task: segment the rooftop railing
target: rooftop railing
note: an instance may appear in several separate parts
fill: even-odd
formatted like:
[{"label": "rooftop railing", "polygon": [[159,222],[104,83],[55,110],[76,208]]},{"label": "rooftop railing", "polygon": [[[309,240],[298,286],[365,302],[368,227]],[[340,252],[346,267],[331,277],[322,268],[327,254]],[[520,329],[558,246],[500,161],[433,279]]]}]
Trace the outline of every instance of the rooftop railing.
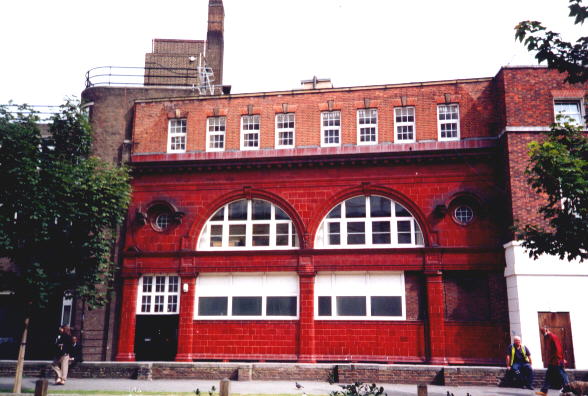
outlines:
[{"label": "rooftop railing", "polygon": [[196,89],[206,85],[202,82],[203,78],[202,71],[197,68],[165,67],[138,67],[116,66],[101,66],[90,69],[86,73],[86,87],[103,86],[131,86],[138,87],[148,86],[179,87],[191,87]]}]

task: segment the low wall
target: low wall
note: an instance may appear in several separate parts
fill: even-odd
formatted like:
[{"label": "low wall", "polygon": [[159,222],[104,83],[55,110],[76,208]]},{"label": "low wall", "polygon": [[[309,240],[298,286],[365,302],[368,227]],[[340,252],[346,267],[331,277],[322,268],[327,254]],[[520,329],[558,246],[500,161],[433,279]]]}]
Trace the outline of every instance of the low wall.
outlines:
[{"label": "low wall", "polygon": [[[242,381],[257,380],[299,380],[344,383],[360,382],[414,384],[429,384],[453,386],[509,386],[505,368],[493,367],[415,365],[371,364],[306,364],[284,363],[193,363],[168,362],[85,362],[71,368],[69,374],[70,378],[117,378],[149,380],[154,379],[200,379],[219,380],[225,378]],[[50,378],[54,375],[49,361],[26,361],[24,367],[24,377]],[[16,361],[0,361],[0,377],[10,377],[15,375]],[[571,380],[588,380],[588,370],[566,370]],[[534,383],[536,388],[542,384],[546,369],[536,369]]]}]

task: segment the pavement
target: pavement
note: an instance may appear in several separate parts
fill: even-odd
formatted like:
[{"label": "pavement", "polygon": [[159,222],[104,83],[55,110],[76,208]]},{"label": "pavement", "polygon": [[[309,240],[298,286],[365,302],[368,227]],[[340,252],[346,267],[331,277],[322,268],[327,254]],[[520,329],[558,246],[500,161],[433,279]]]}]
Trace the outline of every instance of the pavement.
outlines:
[{"label": "pavement", "polygon": [[[179,380],[175,379],[171,380],[160,379],[154,380],[106,379],[70,378],[65,385],[53,385],[53,381],[49,381],[49,393],[53,395],[62,393],[71,396],[75,395],[77,391],[95,391],[97,396],[101,392],[115,391],[128,392],[128,396],[139,396],[144,392],[193,392],[198,388],[203,396],[207,396],[213,385],[218,393],[219,381],[211,380]],[[289,395],[329,395],[331,391],[342,390],[338,384],[331,385],[326,382],[298,381],[304,388],[297,389],[294,381],[230,381],[230,394],[259,394],[270,395],[274,394]],[[530,390],[489,386],[447,386],[427,385],[428,396],[447,396],[448,392],[454,396],[515,396],[520,395],[533,396],[534,392]],[[383,386],[388,396],[417,396],[417,385],[391,384],[377,384]],[[12,391],[14,378],[6,377],[0,377],[0,396],[8,395],[13,396]],[[37,378],[23,378],[23,389],[34,390]],[[550,395],[558,395],[559,391],[551,390]]]}]

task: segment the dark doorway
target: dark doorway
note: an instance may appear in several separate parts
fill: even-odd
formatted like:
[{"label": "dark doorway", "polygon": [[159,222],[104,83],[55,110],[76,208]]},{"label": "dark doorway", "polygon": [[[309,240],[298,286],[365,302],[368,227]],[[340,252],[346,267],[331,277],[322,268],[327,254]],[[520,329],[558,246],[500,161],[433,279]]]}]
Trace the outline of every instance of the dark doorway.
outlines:
[{"label": "dark doorway", "polygon": [[135,353],[137,361],[174,361],[177,350],[178,328],[178,315],[137,315],[136,320],[135,345]]},{"label": "dark doorway", "polygon": [[[538,312],[539,320],[539,324],[540,328],[546,327],[560,339],[564,354],[564,359],[567,360],[566,368],[575,368],[575,364],[570,317],[569,312]],[[541,343],[541,350],[544,363],[545,361],[545,350],[543,336],[540,337]]]}]

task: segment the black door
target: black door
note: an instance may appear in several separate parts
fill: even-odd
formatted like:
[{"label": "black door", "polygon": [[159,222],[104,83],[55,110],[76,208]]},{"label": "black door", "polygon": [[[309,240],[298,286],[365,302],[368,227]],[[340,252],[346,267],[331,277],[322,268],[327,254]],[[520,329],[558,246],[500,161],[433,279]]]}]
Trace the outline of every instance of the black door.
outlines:
[{"label": "black door", "polygon": [[174,361],[177,350],[178,328],[178,315],[137,315],[136,320],[135,345],[135,353],[137,361]]}]

